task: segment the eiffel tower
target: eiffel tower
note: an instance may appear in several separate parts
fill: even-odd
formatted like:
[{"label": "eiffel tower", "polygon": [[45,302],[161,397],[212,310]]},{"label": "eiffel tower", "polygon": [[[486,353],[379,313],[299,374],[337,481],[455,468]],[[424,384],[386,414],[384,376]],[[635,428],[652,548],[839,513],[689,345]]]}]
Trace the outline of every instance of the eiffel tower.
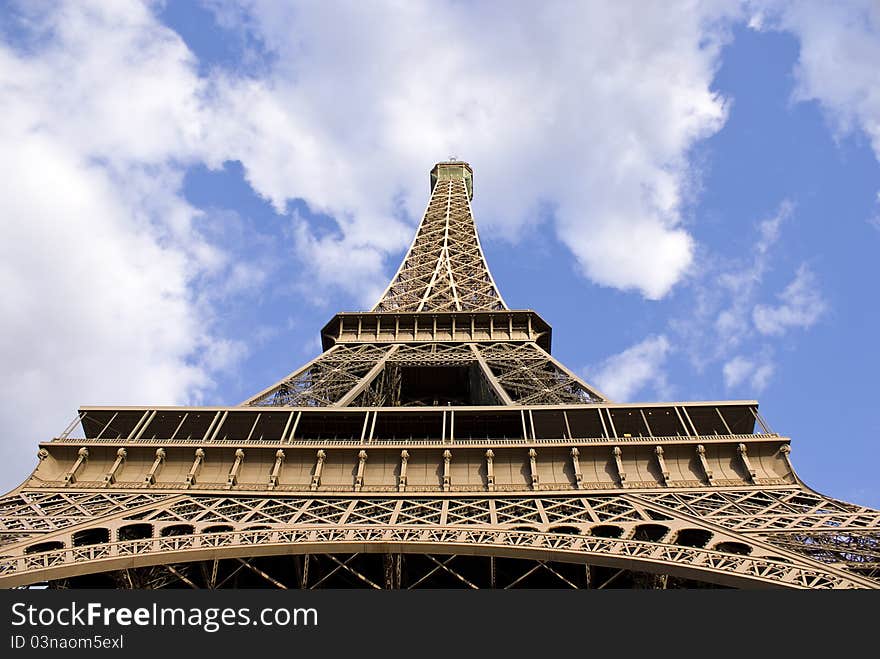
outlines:
[{"label": "eiffel tower", "polygon": [[322,354],[238,406],[227,407],[83,407],[63,434],[39,445],[37,466],[21,486],[0,499],[0,587],[234,588],[435,587],[490,588],[679,588],[683,587],[880,588],[880,512],[820,495],[798,479],[790,460],[790,439],[771,431],[753,400],[616,404],[551,356],[551,328],[535,311],[508,309],[485,262],[472,215],[473,173],[468,163],[450,160],[432,168],[430,200],[414,240],[390,284],[371,312],[339,313],[321,330]]}]

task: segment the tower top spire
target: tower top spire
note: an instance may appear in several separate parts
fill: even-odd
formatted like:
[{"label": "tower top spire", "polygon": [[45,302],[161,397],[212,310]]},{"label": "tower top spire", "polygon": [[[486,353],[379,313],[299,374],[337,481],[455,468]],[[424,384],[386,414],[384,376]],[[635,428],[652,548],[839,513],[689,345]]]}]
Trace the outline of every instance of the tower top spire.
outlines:
[{"label": "tower top spire", "polygon": [[398,271],[374,308],[375,312],[428,311],[489,311],[507,309],[491,275],[480,245],[470,205],[473,194],[473,170],[467,162],[450,159],[435,164],[430,173],[431,195],[429,203],[414,240]]},{"label": "tower top spire", "polygon": [[430,175],[430,188],[432,194],[438,181],[464,181],[468,192],[468,199],[473,200],[473,170],[469,163],[457,160],[453,155],[448,160],[439,162],[432,168]]}]

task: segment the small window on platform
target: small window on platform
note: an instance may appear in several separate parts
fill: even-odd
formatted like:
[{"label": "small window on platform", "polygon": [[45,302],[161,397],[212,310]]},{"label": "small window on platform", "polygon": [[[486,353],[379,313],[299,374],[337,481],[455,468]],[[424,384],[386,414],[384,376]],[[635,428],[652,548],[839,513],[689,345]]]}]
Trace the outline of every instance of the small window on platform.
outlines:
[{"label": "small window on platform", "polygon": [[711,532],[701,529],[681,529],[676,535],[675,544],[682,546],[700,548],[705,547],[713,535]]},{"label": "small window on platform", "polygon": [[663,525],[653,524],[642,524],[634,528],[633,539],[654,542],[658,542],[662,540],[669,531],[669,528]]},{"label": "small window on platform", "polygon": [[192,525],[184,524],[170,525],[162,529],[160,534],[162,537],[166,537],[188,535],[192,535],[194,532],[194,528]]},{"label": "small window on platform", "polygon": [[223,422],[217,434],[217,439],[222,440],[233,440],[244,441],[247,437],[250,431],[257,419],[259,412],[230,412]]},{"label": "small window on platform", "polygon": [[206,534],[217,533],[224,533],[233,531],[233,527],[230,525],[214,525],[203,528],[201,532]]},{"label": "small window on platform", "polygon": [[443,429],[443,412],[439,411],[425,412],[411,412],[397,411],[393,412],[379,411],[376,416],[372,438],[382,440],[441,440]]},{"label": "small window on platform", "polygon": [[696,429],[698,434],[705,436],[714,435],[730,435],[717,409],[713,406],[688,407],[685,408],[690,419],[693,423]]},{"label": "small window on platform", "polygon": [[299,422],[293,435],[293,439],[310,440],[360,440],[364,430],[365,412],[346,412],[314,411],[316,412],[303,412]]},{"label": "small window on platform", "polygon": [[607,408],[613,422],[618,437],[646,437],[650,435],[642,417],[641,412],[638,408],[633,409]]},{"label": "small window on platform", "polygon": [[130,540],[134,540],[151,538],[153,535],[153,527],[151,524],[143,523],[133,524],[121,527],[118,531],[118,537],[120,541]]},{"label": "small window on platform", "polygon": [[41,553],[63,549],[64,547],[64,543],[60,541],[49,541],[47,542],[38,543],[27,547],[24,553],[28,555],[32,554]]},{"label": "small window on platform", "polygon": [[623,533],[623,528],[615,525],[601,525],[590,528],[590,532],[591,536],[607,538],[619,538]]},{"label": "small window on platform", "polygon": [[603,427],[598,408],[578,410],[574,409],[565,410],[568,420],[572,438],[598,438],[605,437],[605,433]]},{"label": "small window on platform", "polygon": [[455,441],[479,440],[490,439],[494,440],[523,439],[522,417],[518,411],[500,412],[489,411],[479,412],[475,411],[471,412],[456,411],[454,417],[454,429],[447,428],[447,433],[454,430],[454,437]]},{"label": "small window on platform", "polygon": [[747,555],[751,553],[751,547],[743,543],[732,541],[725,541],[717,544],[714,548],[716,551],[742,555]]},{"label": "small window on platform", "polygon": [[691,434],[683,425],[674,409],[670,407],[645,407],[643,410],[653,436],[658,437],[666,437],[685,436]]},{"label": "small window on platform", "polygon": [[76,532],[73,536],[73,545],[74,547],[108,543],[110,539],[110,533],[108,529],[104,528],[94,528],[92,529],[87,529]]},{"label": "small window on platform", "polygon": [[755,416],[751,408],[747,406],[718,406],[718,410],[734,434],[754,434],[756,422]]},{"label": "small window on platform", "polygon": [[564,413],[562,410],[534,410],[532,414],[535,435],[537,439],[567,439],[568,437]]},{"label": "small window on platform", "polygon": [[276,441],[280,439],[289,418],[289,413],[285,412],[262,412],[258,421],[251,434],[250,441]]}]

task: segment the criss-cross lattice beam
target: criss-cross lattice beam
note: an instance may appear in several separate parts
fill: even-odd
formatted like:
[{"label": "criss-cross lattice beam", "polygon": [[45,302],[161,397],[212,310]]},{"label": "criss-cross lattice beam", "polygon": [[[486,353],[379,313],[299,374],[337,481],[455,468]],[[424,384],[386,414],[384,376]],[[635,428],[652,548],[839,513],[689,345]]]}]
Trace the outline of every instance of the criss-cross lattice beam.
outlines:
[{"label": "criss-cross lattice beam", "polygon": [[353,346],[339,345],[335,346],[293,373],[243,403],[250,406],[333,406],[350,392],[356,389],[369,374],[378,366],[389,353],[395,350],[395,346],[362,344]]},{"label": "criss-cross lattice beam", "polygon": [[658,493],[643,493],[629,497],[635,501],[662,505],[653,509],[686,516],[733,530],[746,541],[754,539],[785,550],[875,581],[880,585],[880,511],[835,500],[813,492],[798,488],[781,490],[761,490],[751,489],[705,493],[694,492]]},{"label": "criss-cross lattice beam", "polygon": [[851,530],[855,531],[872,530],[880,533],[880,511],[835,500],[801,488],[769,489],[746,488],[737,490],[650,492],[638,493],[637,498],[647,503],[658,504],[672,511],[689,514],[735,530],[750,532]]},{"label": "criss-cross lattice beam", "polygon": [[373,311],[435,311],[498,310],[507,308],[490,273],[478,237],[470,205],[470,195],[465,178],[465,170],[461,165],[448,167],[438,165],[450,177],[436,182],[424,216],[412,244],[396,274],[376,305]]},{"label": "criss-cross lattice beam", "polygon": [[607,398],[600,392],[580,379],[536,344],[532,343],[496,343],[487,345],[481,345],[476,348],[494,376],[498,384],[505,390],[512,401],[518,405],[569,404],[607,402]]},{"label": "criss-cross lattice beam", "polygon": [[393,389],[399,385],[399,376],[391,367],[445,367],[473,365],[485,378],[487,387],[495,394],[500,404],[515,405],[573,404],[607,402],[607,398],[594,387],[586,383],[534,343],[449,343],[427,343],[423,344],[392,345],[374,344],[336,345],[313,361],[247,401],[246,405],[263,406],[350,406],[399,405]]},{"label": "criss-cross lattice beam", "polygon": [[110,515],[141,510],[159,502],[171,500],[175,496],[167,494],[83,492],[44,492],[25,491],[0,498],[0,546],[48,532],[58,530]]},{"label": "criss-cross lattice beam", "polygon": [[880,530],[867,531],[835,530],[836,531],[774,533],[764,536],[767,541],[782,548],[807,556],[813,560],[838,566],[876,581],[880,584]]}]

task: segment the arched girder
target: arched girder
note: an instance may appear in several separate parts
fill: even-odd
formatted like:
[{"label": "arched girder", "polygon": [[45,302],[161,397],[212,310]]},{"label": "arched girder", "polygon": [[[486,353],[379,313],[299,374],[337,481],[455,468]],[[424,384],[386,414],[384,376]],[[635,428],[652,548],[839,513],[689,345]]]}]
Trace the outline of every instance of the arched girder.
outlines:
[{"label": "arched girder", "polygon": [[841,589],[865,587],[860,580],[772,559],[638,540],[516,530],[395,527],[326,526],[322,527],[222,532],[113,542],[0,559],[0,587],[15,587],[45,581],[123,569],[202,560],[282,555],[356,553],[449,554],[529,559],[594,565],[676,576],[716,584],[744,588],[764,587]]}]

